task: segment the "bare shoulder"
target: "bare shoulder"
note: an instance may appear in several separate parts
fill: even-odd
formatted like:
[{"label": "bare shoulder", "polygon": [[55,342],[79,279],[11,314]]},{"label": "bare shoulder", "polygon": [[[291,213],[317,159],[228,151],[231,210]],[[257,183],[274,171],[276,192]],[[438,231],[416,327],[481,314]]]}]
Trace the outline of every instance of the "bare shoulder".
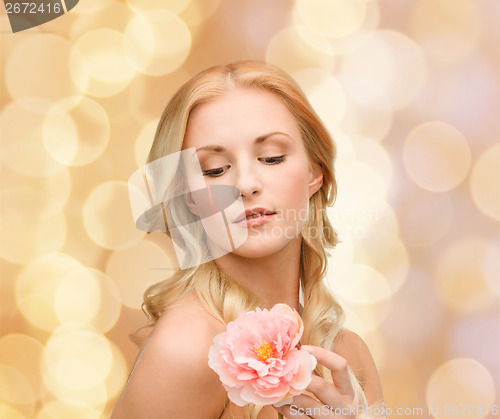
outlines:
[{"label": "bare shoulder", "polygon": [[210,315],[193,293],[182,297],[164,311],[142,349],[123,392],[118,401],[113,414],[112,418],[161,418],[165,417],[178,418],[218,418],[224,409],[225,393],[217,375],[208,367],[208,353],[214,337],[225,330],[224,325]]},{"label": "bare shoulder", "polygon": [[336,337],[334,343],[334,349],[336,353],[346,359],[348,363],[358,379],[365,393],[369,405],[378,402],[383,402],[383,393],[381,381],[373,358],[367,345],[359,335],[349,329],[343,328]]},{"label": "bare shoulder", "polygon": [[172,340],[173,336],[184,341],[194,343],[199,343],[208,339],[211,346],[214,335],[221,333],[225,330],[225,326],[210,314],[201,303],[194,292],[190,292],[179,299],[163,312],[154,329],[151,335],[151,340],[158,341],[169,346],[176,346]]}]

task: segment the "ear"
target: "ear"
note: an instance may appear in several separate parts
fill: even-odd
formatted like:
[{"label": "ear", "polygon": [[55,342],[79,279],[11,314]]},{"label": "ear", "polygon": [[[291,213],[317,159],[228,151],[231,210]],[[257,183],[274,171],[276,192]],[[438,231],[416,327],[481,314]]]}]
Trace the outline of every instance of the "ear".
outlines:
[{"label": "ear", "polygon": [[318,166],[313,167],[315,168],[310,169],[309,174],[309,198],[320,189],[323,184],[323,173],[320,167]]},{"label": "ear", "polygon": [[182,195],[184,196],[184,200],[187,206],[191,212],[192,213],[195,215],[200,216],[199,213],[198,208],[192,197],[191,193],[189,192]]}]

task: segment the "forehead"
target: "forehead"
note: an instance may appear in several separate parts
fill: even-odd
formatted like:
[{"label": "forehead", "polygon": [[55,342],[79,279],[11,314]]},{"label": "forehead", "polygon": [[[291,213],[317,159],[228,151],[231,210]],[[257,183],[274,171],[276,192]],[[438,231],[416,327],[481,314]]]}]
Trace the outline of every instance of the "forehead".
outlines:
[{"label": "forehead", "polygon": [[235,140],[251,140],[270,132],[283,132],[300,141],[300,130],[294,116],[278,96],[263,89],[253,88],[243,88],[237,87],[220,96],[214,98],[195,107],[189,116],[183,148],[196,147],[208,142],[217,141],[221,142]]}]

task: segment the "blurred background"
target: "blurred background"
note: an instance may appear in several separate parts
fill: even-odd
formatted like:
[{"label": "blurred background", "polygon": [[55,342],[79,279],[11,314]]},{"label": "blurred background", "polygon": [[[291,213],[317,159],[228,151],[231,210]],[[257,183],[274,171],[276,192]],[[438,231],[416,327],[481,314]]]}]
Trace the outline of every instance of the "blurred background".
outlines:
[{"label": "blurred background", "polygon": [[140,307],[145,287],[166,278],[176,263],[162,234],[145,235],[133,226],[126,180],[145,161],[159,117],[170,96],[186,80],[208,66],[245,59],[267,60],[289,72],[299,83],[337,142],[338,200],[329,213],[343,241],[332,254],[327,281],[346,308],[348,326],[366,340],[380,372],[387,407],[407,417],[498,417],[500,378],[500,96],[500,1],[492,0],[82,0],[72,11],[46,24],[13,35],[2,3],[1,26],[1,132],[0,249],[1,267],[0,418],[108,418],[139,351],[128,335],[147,323]]}]

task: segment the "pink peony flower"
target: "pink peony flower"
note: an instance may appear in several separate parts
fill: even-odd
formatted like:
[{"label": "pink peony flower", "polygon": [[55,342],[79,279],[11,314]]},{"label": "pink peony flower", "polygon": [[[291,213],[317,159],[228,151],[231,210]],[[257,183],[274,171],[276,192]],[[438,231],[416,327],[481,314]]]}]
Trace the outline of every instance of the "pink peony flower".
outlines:
[{"label": "pink peony flower", "polygon": [[232,402],[240,406],[250,403],[262,405],[274,404],[287,398],[302,393],[310,383],[312,372],[316,366],[316,359],[309,353],[296,347],[303,333],[303,323],[297,312],[285,304],[277,304],[271,310],[258,308],[254,311],[241,313],[236,320],[229,323],[225,332],[216,336],[213,344],[209,351],[209,365],[218,375]]}]

